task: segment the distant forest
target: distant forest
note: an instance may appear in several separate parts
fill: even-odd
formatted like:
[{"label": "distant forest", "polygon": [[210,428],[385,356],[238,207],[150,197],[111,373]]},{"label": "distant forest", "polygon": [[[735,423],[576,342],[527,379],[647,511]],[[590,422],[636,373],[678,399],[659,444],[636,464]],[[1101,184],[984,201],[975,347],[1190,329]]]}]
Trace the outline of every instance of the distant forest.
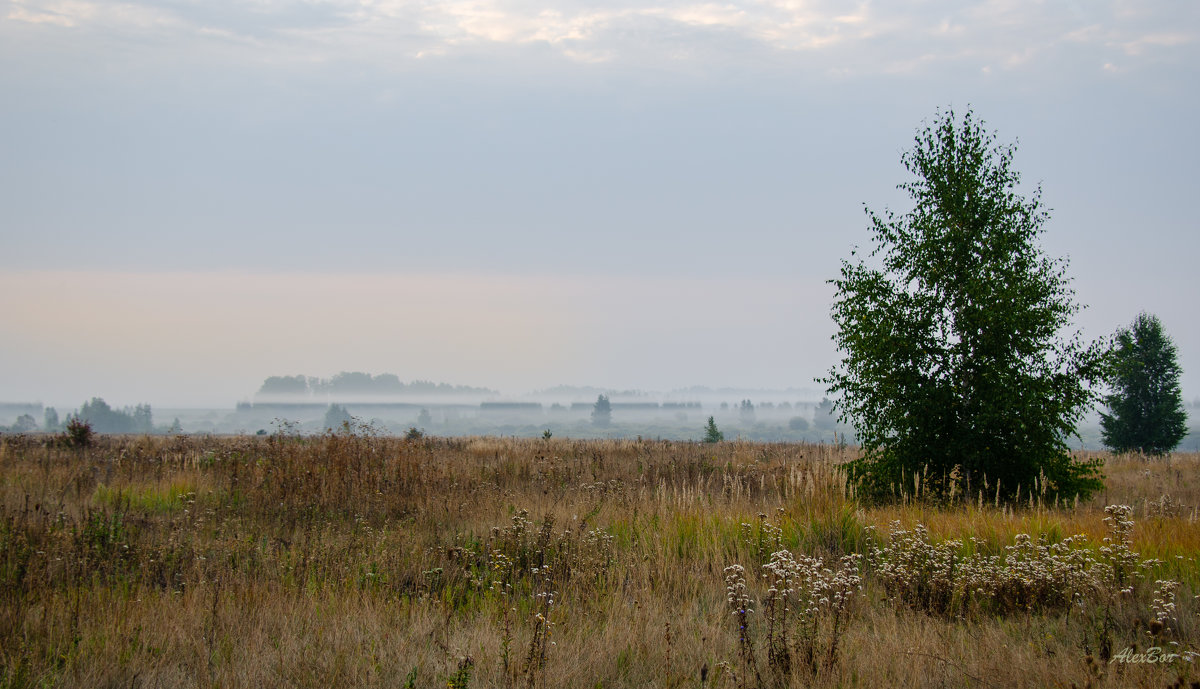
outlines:
[{"label": "distant forest", "polygon": [[496,391],[486,388],[458,385],[420,380],[404,383],[397,375],[385,373],[373,376],[363,372],[341,372],[328,379],[300,375],[290,376],[271,376],[266,379],[257,394],[264,396],[370,395],[375,396],[425,394],[477,394],[496,395]]}]

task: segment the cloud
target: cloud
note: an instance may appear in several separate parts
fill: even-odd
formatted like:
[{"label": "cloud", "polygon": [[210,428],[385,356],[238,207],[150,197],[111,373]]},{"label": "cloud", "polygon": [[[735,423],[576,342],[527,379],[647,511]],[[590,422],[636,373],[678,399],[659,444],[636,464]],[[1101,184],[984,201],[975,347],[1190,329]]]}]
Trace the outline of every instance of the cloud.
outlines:
[{"label": "cloud", "polygon": [[1169,32],[1165,33],[1155,33],[1142,36],[1126,42],[1121,45],[1127,55],[1134,56],[1140,55],[1148,49],[1159,48],[1168,48],[1185,45],[1194,41],[1196,37],[1189,34],[1178,32]]},{"label": "cloud", "polygon": [[183,26],[184,22],[172,12],[154,7],[135,3],[120,3],[91,2],[84,0],[13,0],[7,19],[12,22],[54,26],[59,28],[148,33],[169,33]]},{"label": "cloud", "polygon": [[653,3],[578,1],[547,6],[520,0],[337,0],[185,1],[165,5],[147,0],[105,3],[82,0],[12,0],[6,20],[8,33],[17,25],[122,35],[168,35],[219,46],[241,38],[278,59],[283,54],[305,62],[352,57],[380,61],[490,54],[500,47],[546,47],[567,61],[645,64],[666,58],[701,63],[790,55],[819,70],[887,73],[970,59],[982,67],[1045,69],[1043,58],[1062,46],[1090,45],[1123,58],[1139,56],[1148,49],[1182,51],[1195,42],[1195,13],[1189,3],[1145,2],[1135,8],[1119,3],[1043,3],[1036,0],[988,0],[966,4],[944,0],[913,6],[861,2],[850,6],[836,1],[746,0],[735,2],[661,1]]},{"label": "cloud", "polygon": [[31,10],[18,4],[11,9],[7,18],[12,21],[34,24],[46,24],[69,28],[75,26],[78,21],[72,12],[63,12],[50,7],[40,10]]}]

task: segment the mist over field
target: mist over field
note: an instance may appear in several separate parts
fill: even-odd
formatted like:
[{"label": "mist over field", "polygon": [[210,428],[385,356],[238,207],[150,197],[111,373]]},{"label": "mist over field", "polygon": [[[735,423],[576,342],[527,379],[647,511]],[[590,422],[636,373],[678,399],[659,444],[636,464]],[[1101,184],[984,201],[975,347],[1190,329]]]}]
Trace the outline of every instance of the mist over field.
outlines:
[{"label": "mist over field", "polygon": [[1200,279],[1192,264],[1200,248],[1192,200],[1200,151],[1197,129],[1200,10],[1191,3],[933,2],[917,7],[766,2],[716,6],[674,1],[619,8],[582,1],[543,11],[508,2],[425,4],[372,2],[180,3],[2,0],[0,15],[0,402],[68,412],[98,396],[115,408],[231,410],[252,402],[266,376],[364,371],[496,390],[496,400],[568,405],[593,402],[596,395],[537,400],[528,393],[564,384],[659,392],[655,402],[698,401],[680,389],[813,390],[776,399],[752,392],[700,402],[719,415],[720,403],[820,401],[820,378],[836,363],[829,280],[870,238],[864,209],[908,211],[900,154],[939,108],[973,109],[1002,142],[1016,142],[1023,194],[1040,188],[1051,215],[1042,244],[1049,257],[1066,257],[1077,301],[1087,306],[1073,321],[1084,341],[1110,335],[1144,310],[1158,315],[1178,347],[1184,399],[1200,396],[1200,323],[1193,315]]}]

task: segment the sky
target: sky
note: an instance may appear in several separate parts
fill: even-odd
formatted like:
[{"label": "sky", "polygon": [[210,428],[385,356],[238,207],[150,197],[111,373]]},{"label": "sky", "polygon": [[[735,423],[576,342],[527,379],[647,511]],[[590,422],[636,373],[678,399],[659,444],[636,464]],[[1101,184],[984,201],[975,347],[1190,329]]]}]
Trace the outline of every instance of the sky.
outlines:
[{"label": "sky", "polygon": [[267,376],[363,371],[498,389],[511,396],[564,383],[662,391],[686,386],[804,388],[836,364],[829,284],[852,249],[871,245],[864,208],[908,210],[900,156],[940,109],[973,110],[1003,142],[1014,142],[1026,192],[1040,185],[1051,216],[1041,242],[1047,255],[1068,258],[1085,338],[1105,336],[1146,310],[1159,316],[1178,347],[1185,398],[1200,396],[1199,254],[1195,203],[1199,169],[1200,4],[1173,0],[1106,1],[736,2],[293,0],[200,1],[0,0],[0,401],[39,401],[69,409],[96,395],[118,405],[227,406],[251,397]]}]

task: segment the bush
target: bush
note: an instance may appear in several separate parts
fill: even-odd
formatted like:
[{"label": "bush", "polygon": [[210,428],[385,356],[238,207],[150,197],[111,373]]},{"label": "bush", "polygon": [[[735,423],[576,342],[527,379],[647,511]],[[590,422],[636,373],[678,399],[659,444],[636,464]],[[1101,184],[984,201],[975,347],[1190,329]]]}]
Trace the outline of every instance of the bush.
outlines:
[{"label": "bush", "polygon": [[72,417],[68,422],[65,431],[60,439],[64,446],[73,449],[81,449],[89,447],[93,444],[95,433],[90,423],[84,421],[77,417]]}]

